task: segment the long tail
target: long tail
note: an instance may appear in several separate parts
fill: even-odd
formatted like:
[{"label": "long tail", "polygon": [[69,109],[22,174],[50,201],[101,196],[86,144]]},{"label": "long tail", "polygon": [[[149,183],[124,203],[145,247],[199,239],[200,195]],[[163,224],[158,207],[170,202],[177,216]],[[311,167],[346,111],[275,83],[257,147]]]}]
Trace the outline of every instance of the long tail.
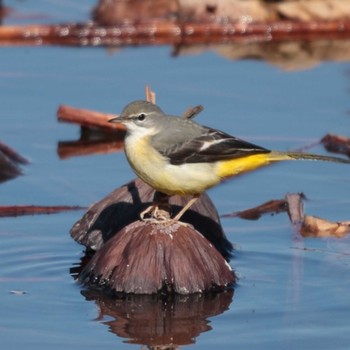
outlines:
[{"label": "long tail", "polygon": [[257,169],[275,162],[290,160],[305,160],[324,161],[342,163],[350,164],[350,160],[342,158],[305,153],[297,152],[286,152],[273,151],[269,152],[250,155],[245,157],[235,158],[231,160],[226,161],[218,162],[216,170],[216,174],[220,179],[224,179]]},{"label": "long tail", "polygon": [[305,160],[324,161],[341,163],[345,163],[350,164],[350,159],[348,159],[337,157],[321,155],[307,153],[297,152],[283,152],[273,151],[268,155],[271,155],[271,160],[289,160],[287,159],[296,160]]}]

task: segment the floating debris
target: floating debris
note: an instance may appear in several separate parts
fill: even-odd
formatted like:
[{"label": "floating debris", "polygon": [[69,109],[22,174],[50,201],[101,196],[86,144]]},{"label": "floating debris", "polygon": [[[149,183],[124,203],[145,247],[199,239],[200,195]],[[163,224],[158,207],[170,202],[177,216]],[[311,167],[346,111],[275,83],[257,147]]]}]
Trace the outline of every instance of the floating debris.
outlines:
[{"label": "floating debris", "polygon": [[335,237],[340,238],[345,236],[350,233],[350,221],[340,222],[334,222],[314,216],[306,215],[302,223],[301,229],[301,233],[303,237]]},{"label": "floating debris", "polygon": [[28,160],[19,154],[14,150],[0,141],[0,183],[9,180],[22,174],[22,169],[18,166],[21,164],[29,164]]},{"label": "floating debris", "polygon": [[222,217],[229,218],[237,217],[250,220],[258,220],[263,214],[287,212],[292,225],[294,229],[295,236],[312,237],[343,237],[350,233],[350,221],[334,222],[314,216],[304,214],[304,207],[303,202],[306,198],[303,193],[287,193],[284,199],[272,200],[256,207],[241,211],[223,215]]},{"label": "floating debris", "polygon": [[28,292],[23,290],[12,290],[11,289],[10,294],[21,296],[19,295],[24,295],[28,294]]},{"label": "floating debris", "polygon": [[275,214],[286,211],[288,205],[285,199],[281,199],[279,200],[271,200],[264,203],[256,207],[248,209],[241,211],[225,214],[221,215],[222,218],[230,218],[237,217],[248,220],[258,220],[262,215],[267,214]]},{"label": "floating debris", "polygon": [[327,134],[322,138],[321,143],[324,143],[323,144],[327,151],[337,153],[344,154],[350,157],[350,138],[344,136],[332,134]]},{"label": "floating debris", "polygon": [[0,206],[0,217],[12,217],[28,215],[47,214],[51,214],[58,213],[64,211],[80,210],[85,209],[85,207],[77,206],[47,206],[25,205],[16,205],[14,206]]}]

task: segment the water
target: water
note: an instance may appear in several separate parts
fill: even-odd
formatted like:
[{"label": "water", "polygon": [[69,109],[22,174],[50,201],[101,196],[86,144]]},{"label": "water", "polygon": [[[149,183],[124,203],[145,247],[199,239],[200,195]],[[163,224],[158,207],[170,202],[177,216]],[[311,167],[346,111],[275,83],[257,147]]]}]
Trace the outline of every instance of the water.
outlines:
[{"label": "water", "polygon": [[[349,238],[308,239],[294,240],[292,228],[285,214],[264,217],[258,221],[245,221],[238,219],[223,219],[224,230],[237,249],[232,264],[240,278],[233,295],[226,295],[214,300],[179,299],[175,301],[175,312],[162,319],[163,304],[150,300],[109,301],[90,293],[77,283],[69,271],[78,265],[84,250],[69,237],[69,229],[83,214],[83,210],[58,214],[0,219],[0,300],[1,304],[0,341],[2,348],[52,349],[121,348],[141,348],[140,343],[155,345],[155,338],[166,343],[178,341],[182,348],[212,349],[214,345],[222,348],[269,349],[286,348],[348,349],[349,341]],[[64,104],[111,113],[118,112],[130,100],[144,98],[144,86],[148,83],[157,94],[157,102],[169,113],[181,113],[190,105],[203,104],[205,109],[196,120],[270,148],[284,150],[311,144],[328,132],[349,135],[349,64],[328,62],[304,71],[286,72],[261,61],[231,61],[211,52],[173,58],[170,47],[128,48],[112,53],[100,48],[16,47],[0,48],[1,139],[31,161],[30,165],[23,167],[24,175],[0,185],[1,205],[29,204],[42,205],[75,205],[88,206],[134,177],[122,153],[73,157],[63,160],[58,157],[58,142],[79,139],[79,131],[76,126],[57,123],[55,114],[59,105]],[[270,167],[212,189],[209,193],[220,213],[244,209],[274,198],[281,198],[288,192],[304,192],[309,199],[305,205],[307,213],[335,220],[349,220],[350,168],[344,165],[300,162],[293,162]],[[47,22],[87,18],[90,0],[83,4],[67,1],[58,3],[50,1],[32,2],[8,2],[25,13],[50,13],[49,19],[42,17],[40,21]],[[319,145],[312,152],[326,153]],[[8,23],[15,23],[19,18],[9,18]]]}]

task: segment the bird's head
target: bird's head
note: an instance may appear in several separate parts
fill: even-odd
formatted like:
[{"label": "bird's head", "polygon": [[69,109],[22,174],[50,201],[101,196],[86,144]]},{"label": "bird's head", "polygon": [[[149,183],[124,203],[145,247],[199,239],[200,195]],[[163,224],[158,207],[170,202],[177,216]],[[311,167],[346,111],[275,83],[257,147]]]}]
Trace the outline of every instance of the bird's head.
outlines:
[{"label": "bird's head", "polygon": [[120,123],[124,124],[128,131],[130,132],[143,129],[151,130],[155,130],[161,119],[165,117],[164,112],[156,105],[146,101],[141,100],[137,100],[128,104],[123,110],[119,116],[115,118],[109,120],[109,122],[113,122]]}]

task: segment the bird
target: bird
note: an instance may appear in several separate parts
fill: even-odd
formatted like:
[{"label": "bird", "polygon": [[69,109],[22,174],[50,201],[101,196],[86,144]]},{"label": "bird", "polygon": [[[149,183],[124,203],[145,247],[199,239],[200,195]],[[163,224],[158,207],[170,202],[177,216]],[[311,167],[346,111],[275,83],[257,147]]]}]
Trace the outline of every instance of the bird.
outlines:
[{"label": "bird", "polygon": [[[158,106],[150,102],[142,100],[137,100],[128,104],[122,111],[120,115],[108,121],[112,122],[121,123],[126,127],[125,148],[126,157],[131,167],[139,178],[157,191],[168,196],[179,195],[191,195],[192,197],[172,220],[179,221],[182,216],[195,202],[204,191],[219,184],[224,180],[256,169],[271,163],[288,160],[317,160],[344,163],[350,163],[347,159],[329,156],[298,152],[273,151],[246,141],[216,129],[202,125],[191,119],[168,115]],[[153,218],[157,219],[158,205],[154,204],[140,214],[141,219],[145,221],[145,215],[150,212]]]}]

